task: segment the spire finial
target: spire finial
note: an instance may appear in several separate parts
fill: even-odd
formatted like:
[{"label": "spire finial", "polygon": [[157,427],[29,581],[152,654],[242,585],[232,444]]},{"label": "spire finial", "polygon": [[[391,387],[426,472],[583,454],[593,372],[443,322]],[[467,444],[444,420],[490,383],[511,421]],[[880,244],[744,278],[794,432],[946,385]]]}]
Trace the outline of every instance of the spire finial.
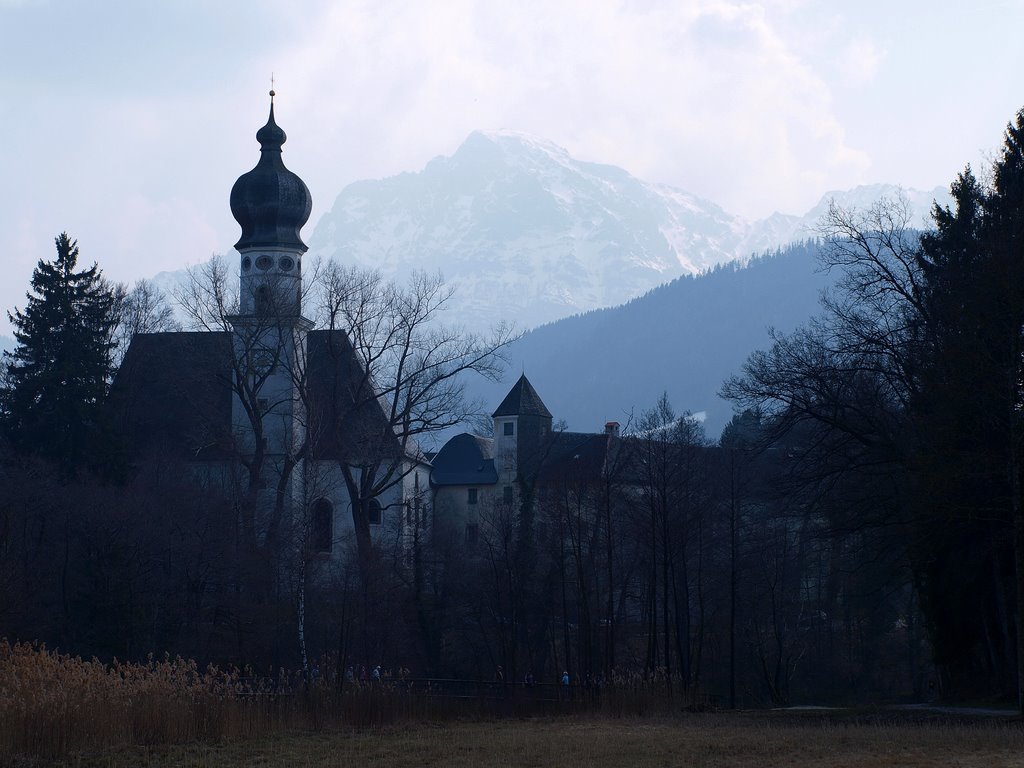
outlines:
[{"label": "spire finial", "polygon": [[272,72],[271,79],[271,89],[269,93],[273,105],[273,100],[276,94],[274,87],[274,75]]}]

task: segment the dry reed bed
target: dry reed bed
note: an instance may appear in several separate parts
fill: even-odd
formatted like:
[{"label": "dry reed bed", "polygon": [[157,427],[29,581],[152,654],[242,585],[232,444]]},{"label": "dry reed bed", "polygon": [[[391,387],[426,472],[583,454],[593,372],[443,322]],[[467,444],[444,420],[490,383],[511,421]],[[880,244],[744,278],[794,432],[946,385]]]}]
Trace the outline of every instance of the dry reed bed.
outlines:
[{"label": "dry reed bed", "polygon": [[268,719],[267,708],[253,699],[248,701],[239,694],[251,693],[236,670],[198,669],[195,662],[169,657],[141,664],[113,663],[109,665],[49,651],[43,645],[0,641],[0,757],[18,754],[57,759],[71,753],[132,744],[144,745],[167,744],[258,732]]},{"label": "dry reed bed", "polygon": [[946,722],[892,724],[877,716],[839,722],[823,717],[680,714],[683,702],[665,697],[663,687],[634,681],[590,699],[580,690],[574,703],[537,701],[516,689],[506,699],[456,699],[408,695],[399,687],[373,686],[342,692],[322,683],[294,695],[276,695],[266,687],[246,681],[237,670],[198,669],[195,662],[169,657],[137,664],[91,662],[50,651],[40,645],[0,641],[0,765],[64,764],[113,768],[132,765],[202,766],[267,765],[347,766],[368,761],[383,768],[417,765],[486,766],[703,766],[780,765],[819,766],[998,766],[1024,764],[1024,737],[1019,722],[968,725]]},{"label": "dry reed bed", "polygon": [[[254,681],[235,669],[199,668],[194,661],[167,657],[140,664],[90,661],[53,651],[40,644],[0,642],[0,764],[6,756],[53,759],[133,746],[168,745],[261,735],[278,731],[350,728],[362,729],[407,722],[565,714],[569,712],[599,712],[614,716],[659,714],[677,709],[686,702],[664,696],[664,680],[624,677],[598,697],[574,690],[572,702],[544,700],[539,690],[531,693],[518,686],[487,691],[487,695],[458,697],[409,694],[404,681],[339,690],[325,681],[295,689],[285,686],[275,693],[273,681]],[[547,695],[558,686],[546,686]]]}]

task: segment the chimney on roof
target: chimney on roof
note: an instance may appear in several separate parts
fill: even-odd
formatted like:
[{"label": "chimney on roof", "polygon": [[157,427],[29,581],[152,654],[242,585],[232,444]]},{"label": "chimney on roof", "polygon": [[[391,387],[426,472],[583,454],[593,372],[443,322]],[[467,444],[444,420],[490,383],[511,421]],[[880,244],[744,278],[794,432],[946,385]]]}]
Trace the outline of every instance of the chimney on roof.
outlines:
[{"label": "chimney on roof", "polygon": [[609,436],[619,436],[620,428],[619,422],[613,421],[607,421],[604,428],[604,433]]}]

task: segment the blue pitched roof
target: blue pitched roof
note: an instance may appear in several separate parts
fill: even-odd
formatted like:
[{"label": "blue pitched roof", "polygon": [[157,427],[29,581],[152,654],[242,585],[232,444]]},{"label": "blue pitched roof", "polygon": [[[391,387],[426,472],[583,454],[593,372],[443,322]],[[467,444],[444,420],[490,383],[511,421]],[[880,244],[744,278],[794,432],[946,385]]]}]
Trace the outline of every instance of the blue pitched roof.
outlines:
[{"label": "blue pitched roof", "polygon": [[462,433],[447,441],[432,461],[431,481],[435,486],[444,485],[492,485],[497,483],[498,479],[493,457],[493,442],[489,439],[466,433]]}]

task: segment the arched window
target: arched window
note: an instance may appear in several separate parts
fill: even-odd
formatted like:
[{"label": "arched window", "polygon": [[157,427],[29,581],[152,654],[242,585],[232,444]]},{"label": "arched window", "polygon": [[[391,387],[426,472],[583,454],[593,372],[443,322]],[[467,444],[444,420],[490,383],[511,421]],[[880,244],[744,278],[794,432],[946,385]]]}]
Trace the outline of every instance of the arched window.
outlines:
[{"label": "arched window", "polygon": [[382,509],[381,505],[377,499],[371,499],[368,506],[368,522],[372,525],[382,525]]},{"label": "arched window", "polygon": [[310,547],[313,551],[326,553],[332,551],[333,539],[333,507],[327,499],[318,499],[313,506],[310,535]]}]

